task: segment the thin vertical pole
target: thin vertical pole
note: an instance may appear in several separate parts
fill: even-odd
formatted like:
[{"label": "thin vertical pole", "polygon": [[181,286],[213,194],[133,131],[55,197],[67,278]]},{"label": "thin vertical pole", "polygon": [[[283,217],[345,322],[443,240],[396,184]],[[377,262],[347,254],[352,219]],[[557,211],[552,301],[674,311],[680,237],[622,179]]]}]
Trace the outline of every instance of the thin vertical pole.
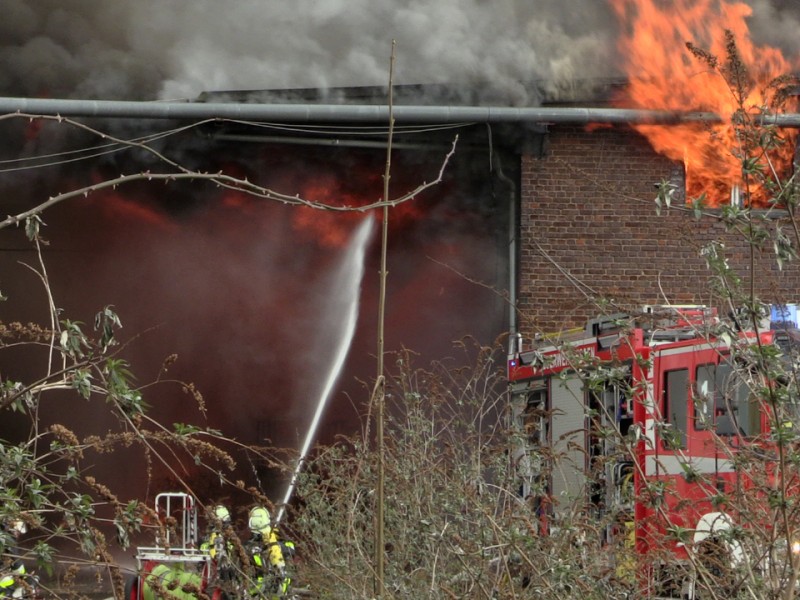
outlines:
[{"label": "thin vertical pole", "polygon": [[[386,295],[388,230],[389,206],[384,203],[383,210],[381,248],[379,305],[377,342],[376,415],[376,428],[378,463],[376,498],[375,555],[375,595],[379,598],[384,597],[385,585],[385,533],[384,529],[385,515],[384,505],[385,496],[384,427],[385,397],[384,357],[384,330]],[[390,63],[388,96],[389,112],[389,125],[383,195],[383,202],[388,204],[391,166],[391,158],[394,122],[393,111],[393,72],[396,41],[393,39]]]}]

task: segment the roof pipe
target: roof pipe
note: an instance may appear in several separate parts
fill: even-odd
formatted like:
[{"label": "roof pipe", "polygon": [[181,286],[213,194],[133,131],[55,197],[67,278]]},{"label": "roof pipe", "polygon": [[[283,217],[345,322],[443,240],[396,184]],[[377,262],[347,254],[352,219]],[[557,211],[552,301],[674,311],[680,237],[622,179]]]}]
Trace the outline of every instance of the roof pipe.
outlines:
[{"label": "roof pipe", "polygon": [[[269,143],[292,145],[306,145],[340,147],[367,148],[374,148],[385,149],[388,142],[384,140],[366,140],[362,139],[354,140],[335,137],[335,133],[330,133],[328,138],[293,136],[236,134],[220,133],[213,132],[207,135],[214,140],[240,142]],[[411,150],[440,150],[446,152],[452,148],[452,144],[428,144],[420,142],[412,143],[404,143],[392,142],[392,149]]]},{"label": "roof pipe", "polygon": [[[251,121],[308,123],[327,122],[370,123],[388,122],[391,108],[386,105],[222,103],[158,101],[134,101],[22,98],[0,98],[0,114],[20,113],[30,115],[140,119],[233,119]],[[431,106],[413,105],[397,105],[392,107],[392,115],[396,123],[454,123],[477,122],[483,123],[532,122],[547,124],[585,124],[596,123],[619,124],[650,124],[673,125],[694,122],[711,123],[723,121],[717,114],[706,112],[688,112],[614,108],[564,107]],[[785,127],[800,127],[800,113],[764,116],[764,123]]]}]

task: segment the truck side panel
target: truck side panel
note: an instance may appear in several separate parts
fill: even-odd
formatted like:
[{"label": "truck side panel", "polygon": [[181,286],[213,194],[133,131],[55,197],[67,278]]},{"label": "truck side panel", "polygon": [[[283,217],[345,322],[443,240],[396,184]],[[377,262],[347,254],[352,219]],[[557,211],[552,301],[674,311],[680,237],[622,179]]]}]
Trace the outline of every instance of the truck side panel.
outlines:
[{"label": "truck side panel", "polygon": [[551,404],[553,415],[551,427],[552,445],[555,458],[552,476],[552,495],[555,502],[562,506],[575,500],[585,501],[586,467],[586,437],[585,395],[582,381],[573,373],[562,380],[557,377],[551,378]]}]

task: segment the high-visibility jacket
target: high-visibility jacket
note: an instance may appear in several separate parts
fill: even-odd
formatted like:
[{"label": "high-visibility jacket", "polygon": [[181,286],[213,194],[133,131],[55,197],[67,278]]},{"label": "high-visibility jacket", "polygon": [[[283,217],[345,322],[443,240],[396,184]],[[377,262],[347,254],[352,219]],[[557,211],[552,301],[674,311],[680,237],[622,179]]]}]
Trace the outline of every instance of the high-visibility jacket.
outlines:
[{"label": "high-visibility jacket", "polygon": [[[26,574],[26,570],[24,564],[17,558],[7,567],[3,569],[3,573],[0,577],[0,596],[10,596],[17,586],[17,580]],[[14,555],[18,553],[13,550]]]},{"label": "high-visibility jacket", "polygon": [[268,593],[276,593],[283,595],[287,592],[290,580],[285,575],[285,563],[280,544],[277,538],[277,533],[272,528],[268,527],[255,533],[248,546],[256,571],[256,580],[258,588],[263,589],[266,584],[269,588]]},{"label": "high-visibility jacket", "polygon": [[233,549],[233,545],[229,540],[226,545],[224,536],[220,532],[212,531],[206,540],[201,543],[200,549],[209,553],[213,560],[219,556],[217,555],[231,554]]},{"label": "high-visibility jacket", "polygon": [[270,565],[282,569],[285,567],[285,562],[280,544],[278,540],[276,530],[270,527],[267,527],[258,532],[263,549],[268,556]]}]

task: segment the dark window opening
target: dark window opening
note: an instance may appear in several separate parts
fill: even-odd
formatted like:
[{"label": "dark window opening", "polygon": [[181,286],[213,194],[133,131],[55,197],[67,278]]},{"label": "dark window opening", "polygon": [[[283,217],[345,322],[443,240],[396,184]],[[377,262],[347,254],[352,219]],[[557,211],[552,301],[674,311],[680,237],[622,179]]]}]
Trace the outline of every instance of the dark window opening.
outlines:
[{"label": "dark window opening", "polygon": [[664,447],[670,449],[686,448],[689,393],[689,373],[687,368],[666,372],[664,384],[664,401],[663,412],[667,425],[661,435]]},{"label": "dark window opening", "polygon": [[543,509],[542,499],[549,493],[546,474],[549,470],[544,462],[544,453],[543,448],[549,443],[549,434],[548,391],[544,381],[539,381],[526,395],[524,404],[517,416],[517,425],[520,430],[521,439],[514,458],[517,472],[520,482],[518,492],[519,496],[532,502],[534,509],[538,512]]},{"label": "dark window opening", "polygon": [[522,416],[522,424],[524,433],[528,446],[536,448],[540,447],[546,444],[547,440],[547,424],[546,420],[547,410],[547,392],[544,388],[532,392],[529,394],[524,412]]},{"label": "dark window opening", "polygon": [[619,503],[615,489],[619,482],[616,478],[617,470],[622,463],[629,465],[629,454],[620,443],[620,436],[627,436],[633,421],[633,389],[630,368],[627,364],[623,368],[626,376],[606,382],[601,388],[591,390],[588,397],[589,419],[588,439],[589,463],[589,485],[588,490],[589,500],[596,516],[601,517],[605,512]]}]

